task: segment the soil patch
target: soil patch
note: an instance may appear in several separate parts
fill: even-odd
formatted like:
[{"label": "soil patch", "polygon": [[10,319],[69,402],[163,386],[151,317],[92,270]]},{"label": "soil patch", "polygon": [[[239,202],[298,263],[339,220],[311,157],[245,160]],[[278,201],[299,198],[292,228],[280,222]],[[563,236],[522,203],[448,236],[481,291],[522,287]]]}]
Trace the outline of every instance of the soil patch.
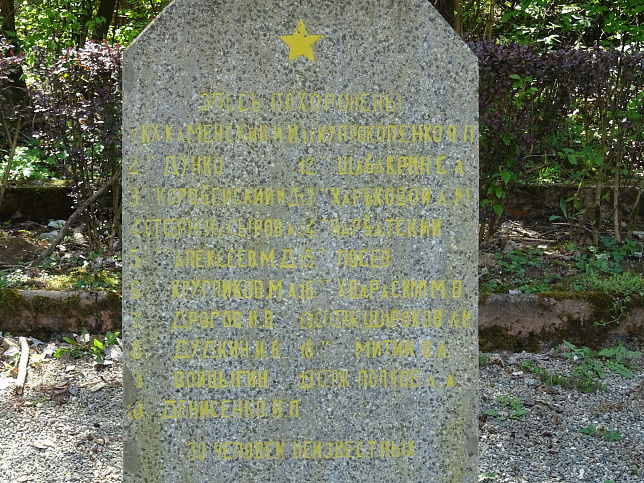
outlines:
[{"label": "soil patch", "polygon": [[36,241],[20,233],[12,233],[0,236],[0,265],[10,266],[27,263],[33,260],[46,249],[48,242],[44,241]]}]

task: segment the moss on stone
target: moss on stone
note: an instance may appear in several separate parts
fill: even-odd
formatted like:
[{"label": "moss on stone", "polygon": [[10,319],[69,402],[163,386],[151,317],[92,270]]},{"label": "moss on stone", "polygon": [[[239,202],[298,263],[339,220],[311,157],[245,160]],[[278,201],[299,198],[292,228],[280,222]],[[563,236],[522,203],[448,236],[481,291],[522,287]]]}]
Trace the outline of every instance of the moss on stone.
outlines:
[{"label": "moss on stone", "polygon": [[498,325],[495,325],[491,327],[479,329],[479,350],[482,352],[492,352],[504,349],[516,352],[519,344],[517,336],[510,335],[508,330]]},{"label": "moss on stone", "polygon": [[0,217],[7,218],[17,211],[21,212],[24,219],[35,221],[45,222],[51,219],[66,219],[72,212],[72,200],[69,195],[71,189],[63,182],[55,182],[43,184],[39,184],[32,182],[26,182],[8,188],[0,212]]},{"label": "moss on stone", "polygon": [[5,288],[0,288],[0,312],[5,313],[3,314],[19,313],[22,308],[24,308],[25,302],[24,298],[17,289]]},{"label": "moss on stone", "polygon": [[[578,301],[583,302],[584,307],[576,308],[572,306],[569,313],[562,313],[561,308],[558,311],[557,322],[543,328],[537,332],[525,333],[514,335],[510,333],[512,327],[506,328],[500,325],[495,325],[488,327],[479,327],[479,349],[485,353],[500,350],[539,352],[544,345],[549,346],[559,344],[564,339],[569,340],[576,344],[591,347],[600,347],[606,339],[606,335],[614,328],[620,315],[644,306],[644,297],[637,295],[631,295],[629,300],[625,302],[623,307],[614,307],[615,296],[604,292],[592,291],[568,292],[560,291],[537,294],[537,307],[545,313],[552,311],[553,299],[555,304],[562,303],[561,307],[566,306],[565,301]],[[487,297],[480,297],[480,305],[484,305],[487,301]]]},{"label": "moss on stone", "polygon": [[591,305],[593,311],[591,316],[592,322],[608,318],[610,318],[613,311],[613,303],[614,299],[611,295],[604,292],[594,291],[564,291],[562,292],[554,291],[541,294],[538,294],[542,297],[547,297],[556,300],[575,300],[587,302]]},{"label": "moss on stone", "polygon": [[[90,331],[100,324],[98,320],[102,314],[108,313],[112,315],[114,330],[121,327],[121,297],[119,293],[113,292],[102,292],[92,303],[82,299],[82,293],[63,292],[60,296],[49,296],[45,294],[40,294],[25,296],[20,290],[5,288],[0,288],[0,329],[14,333],[20,331],[46,333],[59,330],[77,330],[84,327],[88,328]],[[40,314],[47,315],[56,322],[50,327],[35,326],[35,322]]]}]

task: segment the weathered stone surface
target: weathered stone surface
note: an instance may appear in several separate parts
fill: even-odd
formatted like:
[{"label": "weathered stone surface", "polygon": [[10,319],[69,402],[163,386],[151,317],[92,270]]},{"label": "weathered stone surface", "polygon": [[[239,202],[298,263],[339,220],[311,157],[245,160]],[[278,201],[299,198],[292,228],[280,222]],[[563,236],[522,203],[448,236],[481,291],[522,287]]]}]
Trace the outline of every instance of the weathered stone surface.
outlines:
[{"label": "weathered stone surface", "polygon": [[[640,344],[644,343],[644,306],[642,298],[634,298],[620,315],[619,322],[596,326],[593,322],[599,320],[610,321],[615,315],[610,312],[611,298],[599,293],[586,293],[581,299],[579,293],[561,294],[555,299],[548,294],[493,295],[485,297],[479,304],[479,348],[487,352],[505,349],[517,351],[533,351],[558,345],[564,339],[599,350],[607,346],[610,338],[631,339]],[[79,332],[84,328],[93,333],[122,330],[121,296],[112,292],[89,292],[44,290],[19,290],[6,288],[0,290],[0,332],[48,334],[54,332]]]},{"label": "weathered stone surface", "polygon": [[69,217],[72,213],[73,200],[70,196],[71,191],[68,186],[61,182],[46,183],[38,182],[21,182],[14,185],[8,186],[0,208],[0,218],[5,219],[37,221],[46,224],[49,220]]},{"label": "weathered stone surface", "polygon": [[477,481],[477,284],[478,78],[476,59],[426,1],[276,2],[177,0],[126,50],[124,62],[124,329],[126,341],[125,398],[127,416],[124,467],[126,481]]},{"label": "weathered stone surface", "polygon": [[2,288],[0,292],[0,331],[5,330],[15,333],[47,333],[63,331],[79,332],[84,328],[92,333],[96,333],[119,329],[121,325],[121,295],[113,292],[91,292],[43,290],[21,290]]},{"label": "weathered stone surface", "polygon": [[613,338],[633,339],[639,343],[644,342],[644,298],[635,296],[624,308],[622,312],[615,314],[612,295],[598,292],[572,292],[568,293],[523,294],[497,294],[486,296],[481,302],[479,308],[479,318],[480,348],[484,351],[507,349],[515,351],[535,351],[558,345],[564,339],[596,349],[601,349],[607,346],[607,340]]}]

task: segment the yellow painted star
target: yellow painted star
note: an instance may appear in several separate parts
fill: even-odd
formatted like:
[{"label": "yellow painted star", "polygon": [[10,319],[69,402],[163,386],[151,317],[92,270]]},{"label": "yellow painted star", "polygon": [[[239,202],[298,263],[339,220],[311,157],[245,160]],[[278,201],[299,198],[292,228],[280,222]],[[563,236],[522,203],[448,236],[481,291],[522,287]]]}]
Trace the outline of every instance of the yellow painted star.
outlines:
[{"label": "yellow painted star", "polygon": [[294,60],[300,56],[304,56],[311,61],[315,61],[312,47],[314,43],[321,39],[323,35],[308,35],[303,21],[301,18],[295,31],[292,35],[287,35],[279,37],[290,47],[289,60]]}]

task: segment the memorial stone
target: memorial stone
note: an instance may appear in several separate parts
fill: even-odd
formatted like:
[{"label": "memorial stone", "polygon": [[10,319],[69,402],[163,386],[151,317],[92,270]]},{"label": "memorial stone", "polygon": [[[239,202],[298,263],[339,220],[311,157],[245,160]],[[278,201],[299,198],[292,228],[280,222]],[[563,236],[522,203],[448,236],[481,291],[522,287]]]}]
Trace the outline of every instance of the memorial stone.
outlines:
[{"label": "memorial stone", "polygon": [[477,480],[477,388],[478,73],[476,58],[426,0],[280,1],[175,0],[125,51],[123,79],[123,179],[125,391],[124,477],[127,482],[274,481],[380,481],[473,482]]}]

